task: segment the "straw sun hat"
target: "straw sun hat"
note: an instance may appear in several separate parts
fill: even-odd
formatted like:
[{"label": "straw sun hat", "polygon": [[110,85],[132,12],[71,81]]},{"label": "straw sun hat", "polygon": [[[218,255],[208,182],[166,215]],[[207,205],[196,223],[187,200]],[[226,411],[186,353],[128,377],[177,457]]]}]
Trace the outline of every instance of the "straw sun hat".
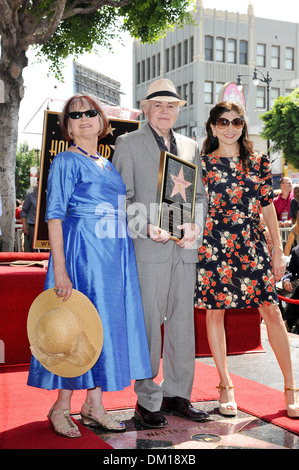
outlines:
[{"label": "straw sun hat", "polygon": [[30,308],[27,321],[27,331],[32,354],[47,370],[59,376],[66,377],[77,377],[91,369],[99,357],[103,343],[103,330],[99,314],[93,304],[85,295],[74,289],[70,298],[64,302],[62,298],[58,298],[53,287],[41,293],[33,302]]},{"label": "straw sun hat", "polygon": [[155,101],[178,102],[180,107],[184,106],[186,103],[186,101],[181,99],[177,92],[173,82],[168,79],[160,79],[151,83],[148,89],[146,97],[144,100],[141,100],[141,105],[145,105],[147,101],[155,100]]}]

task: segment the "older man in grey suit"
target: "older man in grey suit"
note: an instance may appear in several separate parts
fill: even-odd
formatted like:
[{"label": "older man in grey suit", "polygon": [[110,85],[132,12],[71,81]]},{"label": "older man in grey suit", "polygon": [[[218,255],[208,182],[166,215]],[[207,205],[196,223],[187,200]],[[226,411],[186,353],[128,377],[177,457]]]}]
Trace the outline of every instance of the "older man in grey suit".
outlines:
[{"label": "older man in grey suit", "polygon": [[[203,420],[207,414],[191,406],[190,399],[194,377],[195,355],[194,322],[194,290],[196,279],[197,248],[201,243],[207,208],[207,200],[201,177],[201,165],[198,146],[194,140],[175,133],[172,128],[185,101],[180,99],[172,82],[166,79],[160,79],[150,85],[146,99],[141,102],[148,122],[144,127],[137,131],[126,134],[117,139],[113,162],[126,184],[128,218],[136,255],[152,366],[153,378],[135,382],[135,391],[138,397],[134,417],[147,427],[160,428],[168,424],[163,412],[177,414],[191,420]],[[162,149],[198,166],[198,175],[194,223],[182,223],[183,237],[178,241],[171,240],[169,232],[157,227],[156,210],[157,189],[160,155]],[[163,381],[160,386],[152,380],[158,375],[161,356],[161,324],[164,324],[163,365]]]}]

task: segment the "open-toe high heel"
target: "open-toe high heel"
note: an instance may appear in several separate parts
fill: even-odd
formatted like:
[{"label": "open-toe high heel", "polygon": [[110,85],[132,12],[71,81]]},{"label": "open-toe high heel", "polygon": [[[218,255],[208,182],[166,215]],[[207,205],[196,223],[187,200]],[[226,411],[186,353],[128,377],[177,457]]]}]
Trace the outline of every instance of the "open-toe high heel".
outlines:
[{"label": "open-toe high heel", "polygon": [[[115,420],[108,414],[106,412],[103,405],[95,406],[91,406],[84,403],[80,414],[82,418],[83,424],[87,425],[94,426],[100,425],[103,429],[110,431],[117,432],[122,432],[126,431],[126,427],[124,423]],[[103,413],[100,417],[96,417],[92,412],[99,410]]]},{"label": "open-toe high heel", "polygon": [[61,410],[63,409],[57,409],[51,408],[51,409],[47,417],[48,417],[51,427],[53,427],[56,433],[65,437],[72,438],[76,438],[81,436],[80,432],[78,428],[71,419],[69,410],[67,409]]},{"label": "open-toe high heel", "polygon": [[[291,418],[299,418],[299,401],[298,394],[299,388],[298,390],[295,386],[290,388],[285,388],[285,402],[287,413],[287,415]],[[286,393],[288,392],[293,392],[292,395],[292,403],[289,403],[288,398],[289,396],[290,398],[290,393]]]},{"label": "open-toe high heel", "polygon": [[234,387],[232,386],[223,386],[219,384],[219,386],[215,387],[218,389],[220,394],[222,390],[226,390],[227,397],[228,401],[223,403],[219,401],[219,411],[222,415],[227,416],[236,416],[237,412],[237,405],[234,399],[234,395],[233,391]]}]

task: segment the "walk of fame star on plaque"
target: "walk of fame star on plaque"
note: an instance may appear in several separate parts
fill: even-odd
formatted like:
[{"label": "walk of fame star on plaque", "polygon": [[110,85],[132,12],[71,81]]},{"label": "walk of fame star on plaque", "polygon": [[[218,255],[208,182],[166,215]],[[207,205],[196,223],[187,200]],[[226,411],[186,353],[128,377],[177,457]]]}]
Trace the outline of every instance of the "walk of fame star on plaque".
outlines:
[{"label": "walk of fame star on plaque", "polygon": [[193,220],[194,214],[196,187],[198,169],[196,165],[162,150],[160,158],[160,165],[159,169],[157,193],[158,211],[158,226],[163,229],[170,232],[172,238],[176,240],[180,239],[183,235],[183,230],[176,228],[184,223],[189,223]]},{"label": "walk of fame star on plaque", "polygon": [[184,177],[183,167],[182,166],[179,172],[179,175],[177,176],[170,174],[170,176],[175,184],[175,185],[172,192],[171,197],[179,193],[182,197],[185,203],[186,201],[186,188],[187,188],[192,185],[192,183],[185,180]]}]

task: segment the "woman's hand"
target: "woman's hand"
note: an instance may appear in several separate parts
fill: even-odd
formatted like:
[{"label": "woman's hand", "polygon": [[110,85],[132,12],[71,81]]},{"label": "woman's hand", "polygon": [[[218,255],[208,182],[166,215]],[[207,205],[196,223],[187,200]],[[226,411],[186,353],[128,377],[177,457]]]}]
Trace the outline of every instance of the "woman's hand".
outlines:
[{"label": "woman's hand", "polygon": [[272,264],[275,281],[278,282],[281,278],[285,272],[286,266],[283,257],[283,252],[281,240],[275,208],[273,202],[266,206],[262,207],[262,211],[263,217],[270,233],[271,238],[273,246],[272,257]]},{"label": "woman's hand", "polygon": [[62,229],[62,223],[61,219],[49,219],[48,222],[48,228],[49,238],[51,250],[53,261],[54,271],[55,287],[54,287],[57,297],[62,297],[65,301],[69,299],[71,295],[72,291],[72,284],[68,275],[66,268],[65,262],[64,247]]},{"label": "woman's hand", "polygon": [[57,297],[61,298],[62,297],[64,301],[68,300],[70,298],[72,291],[72,284],[66,270],[64,269],[54,269],[55,285],[54,290],[56,293]]},{"label": "woman's hand", "polygon": [[272,254],[272,263],[275,280],[277,282],[280,280],[285,272],[286,268],[285,263],[283,257],[283,252],[281,248],[276,248],[274,247]]}]

